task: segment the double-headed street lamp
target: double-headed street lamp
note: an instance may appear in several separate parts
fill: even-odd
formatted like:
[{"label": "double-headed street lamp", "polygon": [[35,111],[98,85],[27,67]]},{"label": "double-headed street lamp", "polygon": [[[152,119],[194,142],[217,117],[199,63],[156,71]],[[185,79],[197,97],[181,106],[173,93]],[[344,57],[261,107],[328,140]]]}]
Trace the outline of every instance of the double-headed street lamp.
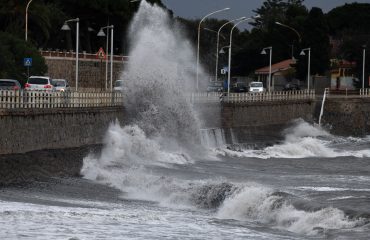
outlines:
[{"label": "double-headed street lamp", "polygon": [[271,90],[272,70],[272,46],[264,48],[263,49],[261,53],[263,55],[267,55],[266,50],[269,50],[269,70],[268,87],[268,92],[272,91]]},{"label": "double-headed street lamp", "polygon": [[292,27],[285,24],[279,22],[275,22],[276,24],[284,27],[288,28],[296,33],[298,37],[299,41],[300,43],[302,39],[301,36],[297,30]]},{"label": "double-headed street lamp", "polygon": [[229,48],[228,65],[228,96],[229,98],[230,90],[231,72],[231,64],[232,46],[232,42],[233,32],[236,27],[240,24],[246,21],[248,21],[256,18],[260,16],[257,16],[249,18],[243,17],[237,22],[235,23],[230,32],[230,41]]},{"label": "double-headed street lamp", "polygon": [[[108,55],[109,43],[109,28],[111,31],[111,44],[110,63],[110,88],[112,92],[113,84],[113,47],[114,43],[113,41],[114,31],[114,27],[113,25],[109,25],[109,26],[102,27],[98,33],[97,36],[102,37],[107,37],[106,44],[106,52]],[[108,61],[106,61],[106,79],[105,88],[107,91],[108,85]],[[104,29],[108,29],[107,34],[104,33]]]},{"label": "double-headed street lamp", "polygon": [[217,37],[216,52],[216,64],[215,77],[215,81],[219,80],[218,79],[218,71],[219,55],[219,47],[220,33],[223,28],[229,24],[237,21],[245,19],[245,17],[241,17],[243,18],[238,18],[227,22],[220,27],[217,33]]},{"label": "double-headed street lamp", "polygon": [[[297,30],[290,26],[279,22],[275,22],[275,24],[276,24],[283,27],[287,28],[293,31],[298,37],[299,43],[301,43],[302,39],[300,34]],[[294,42],[293,40],[292,47],[292,59],[294,59]]]},{"label": "double-headed street lamp", "polygon": [[199,23],[198,28],[198,37],[197,52],[196,69],[196,86],[198,92],[199,90],[199,63],[200,45],[200,36],[201,24],[205,19],[214,14],[225,11],[230,10],[230,8],[226,8],[212,12],[208,14],[204,17],[203,17]]},{"label": "double-headed street lamp", "polygon": [[308,51],[308,67],[307,82],[308,82],[307,85],[307,89],[310,90],[310,73],[311,57],[311,48],[305,48],[304,50],[303,48],[300,54],[301,56],[305,56],[305,54],[306,56],[305,51]]},{"label": "double-headed street lamp", "polygon": [[64,24],[61,29],[61,30],[66,31],[70,31],[71,29],[68,24],[68,22],[76,22],[76,67],[75,80],[76,84],[75,86],[75,90],[78,91],[78,86],[79,68],[79,18],[74,18],[76,19],[71,19],[64,22]]}]

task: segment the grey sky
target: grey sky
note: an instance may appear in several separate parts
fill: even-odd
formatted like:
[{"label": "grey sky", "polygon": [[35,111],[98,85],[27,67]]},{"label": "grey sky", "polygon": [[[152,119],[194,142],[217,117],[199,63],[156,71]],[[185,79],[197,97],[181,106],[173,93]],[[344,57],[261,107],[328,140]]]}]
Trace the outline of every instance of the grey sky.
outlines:
[{"label": "grey sky", "polygon": [[[227,7],[232,9],[228,11],[214,16],[223,19],[232,19],[240,17],[245,16],[249,17],[253,15],[252,11],[260,7],[264,1],[262,0],[161,0],[165,5],[174,12],[175,16],[190,18],[200,18],[210,12]],[[346,3],[358,2],[361,3],[370,3],[370,0],[358,0],[354,1],[348,0],[305,0],[305,4],[309,9],[312,7],[318,7],[322,8],[324,12],[328,12],[333,8],[337,6],[343,5]],[[247,28],[247,25],[243,26]]]}]

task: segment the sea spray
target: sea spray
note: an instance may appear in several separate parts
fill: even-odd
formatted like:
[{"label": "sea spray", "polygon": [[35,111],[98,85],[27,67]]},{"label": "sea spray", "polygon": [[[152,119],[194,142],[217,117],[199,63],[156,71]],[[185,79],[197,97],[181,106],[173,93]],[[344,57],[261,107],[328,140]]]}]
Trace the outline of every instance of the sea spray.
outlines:
[{"label": "sea spray", "polygon": [[160,137],[162,146],[167,146],[176,142],[182,146],[196,145],[200,143],[199,124],[191,105],[186,99],[187,92],[193,92],[195,81],[193,68],[195,61],[194,50],[191,44],[180,31],[178,26],[169,17],[166,11],[156,5],[152,6],[145,1],[142,1],[139,9],[133,20],[130,29],[130,38],[132,46],[130,53],[130,60],[123,74],[122,78],[127,79],[127,86],[125,93],[125,104],[130,122],[140,127],[150,137]]},{"label": "sea spray", "polygon": [[[370,155],[370,151],[368,150],[351,151],[347,150],[343,150],[335,145],[338,141],[342,143],[349,143],[355,141],[359,141],[361,140],[350,138],[339,138],[332,135],[319,126],[310,124],[300,119],[292,123],[292,126],[283,131],[285,138],[283,142],[261,149],[242,149],[238,151],[234,151],[229,149],[217,149],[218,154],[237,157],[252,157],[265,159],[272,158],[298,158],[321,157],[330,158],[352,156],[360,158],[369,157]],[[361,141],[369,142],[369,139],[362,139]]]},{"label": "sea spray", "polygon": [[330,229],[347,229],[352,228],[366,224],[368,220],[364,219],[351,219],[341,210],[336,208],[330,207],[323,208],[315,211],[300,210],[296,209],[287,197],[288,193],[276,192],[267,187],[256,185],[247,186],[236,191],[224,201],[217,214],[218,218],[225,219],[232,219],[244,221],[254,221],[282,229],[301,234],[311,235],[315,235],[323,231]]}]

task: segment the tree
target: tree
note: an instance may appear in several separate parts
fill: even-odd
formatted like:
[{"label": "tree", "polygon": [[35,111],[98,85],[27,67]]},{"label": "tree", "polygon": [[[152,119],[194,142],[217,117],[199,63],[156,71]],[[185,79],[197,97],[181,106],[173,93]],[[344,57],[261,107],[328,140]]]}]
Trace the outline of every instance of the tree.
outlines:
[{"label": "tree", "polygon": [[8,78],[20,80],[21,84],[24,84],[27,78],[26,69],[23,65],[23,58],[27,57],[31,57],[33,60],[33,65],[30,69],[30,75],[44,75],[47,71],[47,69],[44,58],[42,57],[36,48],[29,43],[27,43],[23,40],[11,35],[8,33],[0,32],[0,78]]},{"label": "tree", "polygon": [[[311,49],[311,74],[313,75],[317,74],[324,75],[329,70],[330,56],[330,47],[328,31],[328,25],[325,17],[321,9],[314,7],[310,11],[308,16],[303,25],[304,29],[302,46],[305,48],[310,47]],[[302,56],[298,64],[298,73],[301,79],[303,79],[307,72],[308,59],[307,56]]]}]

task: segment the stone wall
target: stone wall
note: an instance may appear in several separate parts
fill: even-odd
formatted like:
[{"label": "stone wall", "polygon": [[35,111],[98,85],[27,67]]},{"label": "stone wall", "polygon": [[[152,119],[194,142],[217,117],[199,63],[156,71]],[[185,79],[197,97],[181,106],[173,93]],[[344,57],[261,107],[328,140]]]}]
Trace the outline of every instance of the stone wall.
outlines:
[{"label": "stone wall", "polygon": [[122,123],[124,120],[124,111],[123,107],[104,108],[48,109],[20,109],[0,110],[0,155],[5,154],[24,153],[32,151],[47,149],[59,149],[74,148],[89,145],[93,145],[102,143],[103,138],[110,123],[117,119]]},{"label": "stone wall", "polygon": [[323,126],[327,128],[330,132],[336,135],[351,136],[364,136],[370,134],[370,98],[347,98],[343,97],[340,99],[328,99],[325,103],[322,122]]},{"label": "stone wall", "polygon": [[313,122],[313,115],[315,108],[315,101],[309,100],[298,100],[294,101],[259,102],[239,103],[201,103],[195,104],[195,108],[201,122],[201,128],[206,129],[223,128],[227,144],[236,140],[240,143],[251,143],[274,142],[279,140],[283,137],[282,132],[291,122],[299,118],[309,122]]},{"label": "stone wall", "polygon": [[[105,61],[86,59],[79,59],[79,80],[78,84],[80,88],[90,88],[105,89],[105,84],[106,80],[105,73],[106,65]],[[48,71],[47,75],[53,78],[57,79],[59,78],[67,80],[72,88],[75,86],[75,69],[76,63],[75,59],[71,58],[53,57],[45,57],[45,60],[48,67]],[[125,63],[120,61],[114,61],[113,70],[113,81],[120,79],[120,74],[122,73]],[[108,88],[110,85],[110,67],[108,64]]]}]

